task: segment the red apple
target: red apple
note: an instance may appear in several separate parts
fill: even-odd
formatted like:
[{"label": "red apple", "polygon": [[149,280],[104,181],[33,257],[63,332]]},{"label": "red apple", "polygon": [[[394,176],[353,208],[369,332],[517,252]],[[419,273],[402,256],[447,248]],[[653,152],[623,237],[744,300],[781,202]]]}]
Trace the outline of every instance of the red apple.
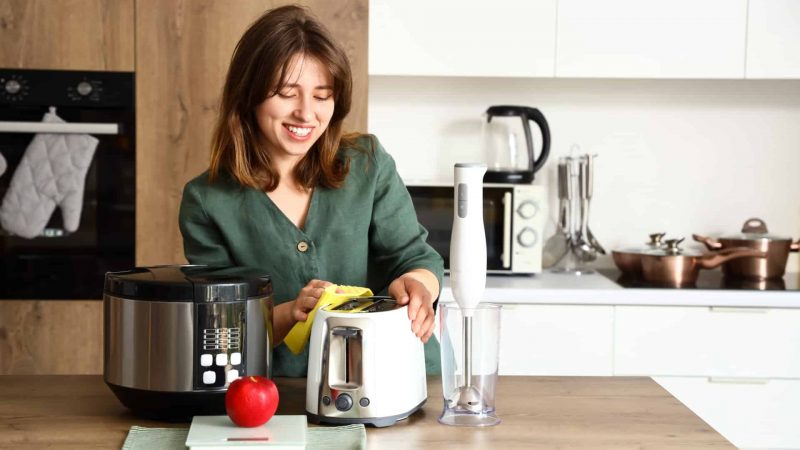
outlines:
[{"label": "red apple", "polygon": [[276,412],[279,401],[278,390],[274,382],[267,378],[260,376],[247,376],[234,380],[229,386],[225,398],[226,413],[236,425],[243,427],[257,427],[269,421]]}]

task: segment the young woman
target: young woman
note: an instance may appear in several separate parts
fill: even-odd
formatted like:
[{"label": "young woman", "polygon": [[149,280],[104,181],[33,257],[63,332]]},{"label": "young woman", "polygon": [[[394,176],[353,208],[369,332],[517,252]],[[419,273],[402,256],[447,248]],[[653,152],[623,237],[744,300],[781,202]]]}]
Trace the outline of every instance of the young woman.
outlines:
[{"label": "young woman", "polygon": [[[431,336],[434,324],[434,301],[438,298],[443,272],[443,260],[425,241],[427,232],[418,224],[411,200],[391,158],[372,135],[343,135],[342,124],[351,106],[352,77],[348,59],[326,30],[304,8],[289,6],[270,10],[249,27],[235,48],[223,90],[220,111],[213,137],[209,170],[186,184],[180,210],[180,223],[186,257],[191,263],[221,266],[247,266],[261,268],[272,277],[275,303],[273,322],[274,341],[280,344],[295,322],[305,320],[326,286],[333,284],[367,286],[376,293],[385,290],[401,304],[408,304],[409,327],[425,344],[428,373],[439,371],[439,346]],[[274,348],[274,376],[306,376],[308,354],[293,355],[284,344]]]}]

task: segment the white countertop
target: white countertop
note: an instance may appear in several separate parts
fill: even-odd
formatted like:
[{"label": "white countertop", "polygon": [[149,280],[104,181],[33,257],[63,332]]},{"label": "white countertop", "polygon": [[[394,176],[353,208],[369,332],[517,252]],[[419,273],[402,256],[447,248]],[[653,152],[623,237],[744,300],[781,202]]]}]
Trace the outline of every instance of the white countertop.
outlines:
[{"label": "white countertop", "polygon": [[[789,291],[773,290],[769,291],[747,290],[644,288],[624,288],[601,274],[597,273],[577,276],[569,274],[558,274],[547,271],[533,276],[518,275],[512,276],[494,275],[487,277],[486,290],[484,296],[486,302],[510,304],[631,305],[660,306],[740,307],[761,308],[800,308],[800,291]],[[446,275],[444,288],[440,300],[444,302],[454,302],[450,285],[450,278]],[[787,274],[786,277],[797,277],[799,274]]]}]

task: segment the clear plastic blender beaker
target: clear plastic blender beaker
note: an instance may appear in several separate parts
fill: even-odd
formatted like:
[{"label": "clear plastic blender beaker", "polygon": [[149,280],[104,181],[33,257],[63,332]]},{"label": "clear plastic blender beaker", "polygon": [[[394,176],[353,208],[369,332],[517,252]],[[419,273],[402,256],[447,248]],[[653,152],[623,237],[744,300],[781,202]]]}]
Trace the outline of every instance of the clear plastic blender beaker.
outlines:
[{"label": "clear plastic blender beaker", "polygon": [[[498,375],[499,333],[501,306],[496,304],[479,304],[466,315],[471,318],[471,330],[465,335],[465,313],[456,303],[440,303],[440,331],[444,409],[438,420],[441,424],[461,426],[489,426],[501,423],[495,412],[495,392]],[[465,360],[470,361],[469,365],[465,364]]]}]

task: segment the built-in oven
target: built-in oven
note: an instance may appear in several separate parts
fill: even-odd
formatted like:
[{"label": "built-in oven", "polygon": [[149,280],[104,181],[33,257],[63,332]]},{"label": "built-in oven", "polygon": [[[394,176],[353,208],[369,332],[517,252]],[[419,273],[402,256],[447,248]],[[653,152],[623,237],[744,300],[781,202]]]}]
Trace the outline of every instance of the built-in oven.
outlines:
[{"label": "built-in oven", "polygon": [[[533,274],[542,272],[543,233],[546,220],[545,192],[541,186],[529,184],[493,184],[485,183],[483,193],[484,222],[487,250],[487,269],[489,273],[500,274]],[[407,185],[419,221],[428,231],[427,241],[444,259],[445,269],[449,270],[450,241],[453,221],[454,190],[452,184],[440,183],[415,183]]]},{"label": "built-in oven", "polygon": [[0,69],[0,170],[0,216],[0,299],[101,299],[104,275],[107,271],[124,270],[135,266],[135,208],[136,186],[135,115],[135,80],[132,72],[113,72]]}]

